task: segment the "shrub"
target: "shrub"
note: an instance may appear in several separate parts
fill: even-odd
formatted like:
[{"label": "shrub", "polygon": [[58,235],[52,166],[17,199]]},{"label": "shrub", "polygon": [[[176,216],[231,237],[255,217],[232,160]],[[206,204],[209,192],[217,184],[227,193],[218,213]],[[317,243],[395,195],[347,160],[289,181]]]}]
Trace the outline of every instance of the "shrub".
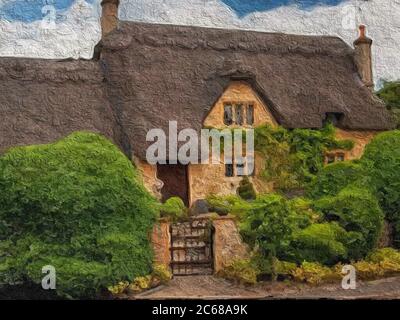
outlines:
[{"label": "shrub", "polygon": [[369,185],[369,180],[364,168],[361,164],[353,162],[349,162],[339,162],[327,165],[320,171],[313,182],[308,188],[308,194],[311,198],[316,199],[326,196],[334,196],[338,194],[340,190],[352,184],[365,185]]},{"label": "shrub", "polygon": [[160,209],[162,218],[163,217],[167,217],[171,219],[173,221],[181,220],[187,218],[188,214],[188,211],[184,203],[181,198],[177,197],[170,197],[165,203],[161,205],[161,209]]},{"label": "shrub", "polygon": [[257,283],[257,276],[259,272],[252,262],[248,259],[238,259],[233,262],[229,265],[224,268],[220,271],[218,273],[219,276],[229,280],[232,280],[240,284],[253,285]]},{"label": "shrub", "polygon": [[374,263],[366,261],[359,261],[353,264],[353,265],[357,271],[356,274],[359,279],[366,280],[371,280],[379,278],[384,276],[385,273],[383,269],[381,268],[379,263]]},{"label": "shrub", "polygon": [[376,199],[369,190],[352,187],[348,187],[340,191],[336,197],[324,197],[315,202],[315,207],[319,210],[324,213],[326,219],[336,221],[348,232],[358,233],[362,235],[362,241],[357,240],[357,236],[352,237],[352,241],[347,244],[349,259],[360,259],[375,247],[379,239],[382,230],[384,217],[382,212]]},{"label": "shrub", "polygon": [[240,197],[245,200],[252,200],[256,199],[256,193],[252,184],[247,176],[244,176],[242,180],[239,185],[237,192]]},{"label": "shrub", "polygon": [[366,147],[365,152],[361,160],[363,164],[367,169],[374,185],[379,202],[388,219],[395,223],[395,239],[400,245],[400,130],[378,134]]},{"label": "shrub", "polygon": [[152,261],[152,252],[148,239],[148,234],[155,220],[157,211],[156,203],[143,186],[131,162],[116,147],[103,137],[92,133],[78,132],[52,144],[15,148],[8,151],[0,160],[0,245],[4,250],[0,258],[0,283],[12,284],[31,280],[39,284],[43,276],[41,269],[46,265],[52,265],[56,268],[57,280],[57,293],[65,297],[87,297],[96,295],[100,290],[116,283],[126,281],[150,272]]},{"label": "shrub", "polygon": [[345,245],[348,235],[346,231],[336,223],[332,222],[331,223],[313,224],[306,228],[293,233],[289,250],[286,250],[286,258],[301,263],[302,261],[317,262],[325,264],[333,264],[347,257],[347,250]]},{"label": "shrub", "polygon": [[366,260],[370,262],[378,263],[382,262],[386,260],[389,261],[396,263],[400,265],[400,252],[392,248],[380,248],[382,249],[377,249],[368,254],[367,258]]},{"label": "shrub", "polygon": [[168,266],[161,264],[156,264],[153,268],[152,276],[156,279],[160,281],[160,283],[165,284],[169,282],[172,278],[172,274]]},{"label": "shrub", "polygon": [[236,216],[240,219],[244,217],[246,214],[253,206],[252,204],[242,199],[238,196],[234,195],[222,196],[213,195],[209,195],[206,200],[207,200],[209,206],[209,210],[215,212],[219,214],[232,214]]},{"label": "shrub", "polygon": [[293,275],[293,274],[297,268],[297,266],[295,263],[284,261],[277,260],[275,266],[276,271],[278,275],[286,277],[292,277]]},{"label": "shrub", "polygon": [[288,240],[293,229],[294,213],[286,200],[282,196],[275,194],[270,194],[258,197],[252,208],[247,214],[240,225],[240,231],[246,242],[250,244],[253,248],[257,248],[262,256],[266,257],[272,267],[272,275],[274,279],[276,275],[274,271],[274,261],[278,252],[282,250]]},{"label": "shrub", "polygon": [[383,88],[377,92],[377,94],[381,99],[385,101],[386,104],[389,109],[400,109],[400,81],[395,81],[397,82],[385,82]]},{"label": "shrub", "polygon": [[303,262],[301,266],[292,272],[292,275],[295,281],[304,282],[313,285],[319,285],[323,283],[335,282],[341,279],[341,276],[331,268],[324,266],[318,263]]}]

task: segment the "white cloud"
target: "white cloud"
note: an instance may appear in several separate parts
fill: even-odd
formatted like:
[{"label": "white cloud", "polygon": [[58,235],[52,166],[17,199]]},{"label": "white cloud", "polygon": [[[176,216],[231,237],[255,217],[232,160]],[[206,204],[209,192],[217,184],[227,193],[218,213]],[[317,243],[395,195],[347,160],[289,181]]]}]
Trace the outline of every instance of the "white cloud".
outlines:
[{"label": "white cloud", "polygon": [[310,11],[301,10],[293,6],[289,7],[283,7],[269,11],[252,13],[240,19],[233,10],[219,0],[126,0],[121,2],[120,11],[120,19],[127,20],[186,25],[192,25],[223,28],[234,28],[273,32],[279,32],[309,35],[330,35],[339,36],[351,45],[356,38],[358,32],[357,28],[359,24],[366,24],[369,36],[374,40],[373,51],[375,81],[379,83],[379,79],[392,80],[400,79],[400,61],[399,57],[400,47],[400,0],[351,0],[334,7],[320,6]]},{"label": "white cloud", "polygon": [[[240,19],[231,8],[218,0],[121,0],[119,13],[120,19],[146,22],[191,25],[224,28],[234,28],[274,32],[280,32],[311,35],[332,35],[339,36],[351,45],[353,41],[357,36],[357,25],[362,23],[367,25],[369,35],[374,41],[373,50],[375,82],[381,79],[391,80],[400,79],[400,61],[399,57],[400,47],[400,0],[349,0],[336,7],[317,7],[310,11],[304,11],[294,7],[283,7],[269,11],[252,13]],[[101,35],[99,22],[100,0],[93,6],[82,0],[77,0],[68,11],[59,13],[64,18],[62,22],[57,22],[56,28],[52,30],[43,30],[42,21],[29,23],[0,21],[0,56],[9,56],[53,58],[79,57],[86,58],[92,57],[94,47],[99,40]],[[0,4],[5,2],[10,0],[0,0]]]},{"label": "white cloud", "polygon": [[77,0],[66,12],[56,12],[60,19],[53,25],[49,20],[36,21],[31,23],[0,21],[0,56],[32,57],[49,58],[65,58],[69,57],[78,58],[80,57],[88,59],[92,57],[94,47],[100,39],[101,33],[99,22],[100,10],[99,2],[93,5],[88,3],[83,0]]}]

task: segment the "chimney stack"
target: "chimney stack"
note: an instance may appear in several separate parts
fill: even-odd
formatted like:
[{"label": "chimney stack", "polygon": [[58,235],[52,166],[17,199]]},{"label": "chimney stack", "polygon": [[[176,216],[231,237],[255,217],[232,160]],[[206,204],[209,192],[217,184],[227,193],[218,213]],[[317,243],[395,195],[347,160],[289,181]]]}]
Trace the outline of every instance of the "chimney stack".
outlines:
[{"label": "chimney stack", "polygon": [[372,54],[371,50],[372,44],[372,40],[366,36],[366,28],[363,24],[359,28],[359,35],[358,39],[354,41],[355,53],[355,62],[360,76],[363,83],[368,87],[373,88],[374,86],[373,80],[372,63]]},{"label": "chimney stack", "polygon": [[101,20],[102,38],[103,38],[108,34],[118,27],[118,14],[119,0],[102,0],[101,4],[102,8]]}]

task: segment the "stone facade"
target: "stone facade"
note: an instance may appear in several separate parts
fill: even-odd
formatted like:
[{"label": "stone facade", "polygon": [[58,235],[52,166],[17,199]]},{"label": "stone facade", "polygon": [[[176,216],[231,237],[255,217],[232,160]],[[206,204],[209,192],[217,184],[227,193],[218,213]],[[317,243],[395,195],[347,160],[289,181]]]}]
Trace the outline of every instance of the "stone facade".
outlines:
[{"label": "stone facade", "polygon": [[235,222],[233,218],[229,216],[225,217],[220,217],[213,220],[214,232],[214,241],[213,245],[214,261],[214,272],[217,272],[221,270],[225,267],[229,265],[234,261],[238,259],[242,259],[249,258],[249,251],[248,247],[244,244],[242,240]]},{"label": "stone facade", "polygon": [[169,266],[171,261],[170,247],[171,243],[170,226],[169,222],[161,219],[159,222],[154,225],[151,237],[152,244],[154,252],[154,263]]},{"label": "stone facade", "polygon": [[[256,93],[247,83],[239,81],[233,81],[228,87],[212,108],[203,123],[204,127],[211,127],[221,129],[227,127],[224,123],[224,105],[227,103],[251,103],[254,107],[254,122],[253,126],[256,127],[265,124],[275,125],[277,124],[275,120],[267,107],[258,96]],[[238,126],[234,124],[229,127],[230,128],[240,127]],[[252,127],[245,124],[241,127]]]},{"label": "stone facade", "polygon": [[336,138],[342,140],[350,140],[354,141],[354,145],[353,149],[348,151],[338,150],[333,150],[329,153],[342,152],[345,154],[345,160],[350,160],[359,159],[363,155],[365,147],[380,131],[348,131],[337,128],[336,131]]},{"label": "stone facade", "polygon": [[162,196],[160,191],[163,185],[163,182],[157,178],[157,169],[156,165],[153,165],[149,164],[145,161],[141,160],[138,158],[134,158],[134,163],[137,168],[141,174],[143,181],[144,185],[149,192],[155,197],[160,200]]}]

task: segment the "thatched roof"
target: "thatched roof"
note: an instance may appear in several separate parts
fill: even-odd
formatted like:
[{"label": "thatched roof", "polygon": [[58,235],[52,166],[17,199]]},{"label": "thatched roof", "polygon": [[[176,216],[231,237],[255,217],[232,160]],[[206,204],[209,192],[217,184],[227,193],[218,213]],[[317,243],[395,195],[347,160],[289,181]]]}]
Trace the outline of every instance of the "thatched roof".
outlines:
[{"label": "thatched roof", "polygon": [[362,130],[384,130],[392,128],[390,117],[383,104],[362,83],[357,73],[353,58],[354,50],[337,37],[303,36],[205,28],[121,22],[119,28],[110,34],[103,41],[100,61],[53,61],[7,58],[0,59],[0,116],[3,120],[0,130],[0,150],[12,145],[46,142],[72,131],[84,129],[98,131],[113,139],[129,155],[132,150],[141,157],[145,156],[147,131],[153,128],[167,128],[169,120],[177,120],[179,127],[200,130],[205,117],[232,80],[246,80],[265,101],[280,124],[289,128],[320,128],[327,113],[344,114],[340,124],[343,128]]},{"label": "thatched roof", "polygon": [[89,130],[102,133],[111,138],[116,137],[116,127],[111,106],[105,97],[103,75],[98,63],[90,61],[63,61],[32,59],[0,58],[0,153],[13,146],[52,142],[76,130]]}]

